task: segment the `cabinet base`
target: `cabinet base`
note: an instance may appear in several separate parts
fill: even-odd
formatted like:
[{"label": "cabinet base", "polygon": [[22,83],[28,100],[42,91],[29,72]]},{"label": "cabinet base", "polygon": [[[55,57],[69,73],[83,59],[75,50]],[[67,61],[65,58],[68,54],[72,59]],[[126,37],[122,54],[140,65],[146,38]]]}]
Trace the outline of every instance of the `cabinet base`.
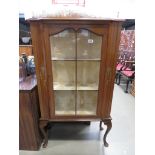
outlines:
[{"label": "cabinet base", "polygon": [[[46,148],[48,143],[48,129],[52,128],[51,127],[50,123],[49,125],[50,120],[40,120],[39,125],[41,132],[43,136],[43,148]],[[106,140],[107,136],[110,131],[112,127],[112,125],[111,118],[106,118],[108,119],[102,119],[100,122],[100,130],[103,130],[102,124],[103,122],[105,126],[106,124],[107,128],[106,131],[103,137],[104,146],[106,147],[110,146],[109,145]],[[84,122],[85,124],[90,125],[90,121],[86,121],[88,122]]]}]

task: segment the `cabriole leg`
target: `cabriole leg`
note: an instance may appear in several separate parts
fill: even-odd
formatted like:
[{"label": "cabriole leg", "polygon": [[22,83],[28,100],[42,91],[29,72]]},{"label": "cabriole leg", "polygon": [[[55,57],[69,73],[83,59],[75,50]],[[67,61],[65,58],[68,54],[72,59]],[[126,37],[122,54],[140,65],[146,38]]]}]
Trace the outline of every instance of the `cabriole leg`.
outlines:
[{"label": "cabriole leg", "polygon": [[108,134],[112,127],[112,124],[111,119],[107,119],[109,120],[103,120],[104,123],[107,127],[106,131],[103,138],[105,148],[106,147],[110,146],[109,145],[106,140],[106,138]]},{"label": "cabriole leg", "polygon": [[48,136],[47,127],[48,121],[46,120],[40,120],[39,125],[41,132],[43,135],[44,140],[43,143],[43,148],[46,148],[47,146],[48,140]]}]

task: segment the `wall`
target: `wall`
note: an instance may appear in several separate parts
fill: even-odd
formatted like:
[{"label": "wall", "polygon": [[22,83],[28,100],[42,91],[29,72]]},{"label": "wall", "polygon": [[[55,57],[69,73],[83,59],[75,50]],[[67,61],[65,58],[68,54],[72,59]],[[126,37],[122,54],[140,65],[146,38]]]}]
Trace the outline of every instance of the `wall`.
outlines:
[{"label": "wall", "polygon": [[45,1],[37,0],[21,0],[23,1],[19,1],[19,9],[20,13],[24,13],[26,18],[36,17],[39,16],[45,16],[49,14],[51,14],[62,11],[62,10],[65,11],[66,9],[66,12],[70,10],[82,13],[86,13],[90,15],[100,17],[107,18],[111,18],[130,19],[134,19],[135,17],[135,1],[133,0],[109,0],[85,0],[85,7],[77,6],[68,6],[52,5],[52,0],[43,0]]}]

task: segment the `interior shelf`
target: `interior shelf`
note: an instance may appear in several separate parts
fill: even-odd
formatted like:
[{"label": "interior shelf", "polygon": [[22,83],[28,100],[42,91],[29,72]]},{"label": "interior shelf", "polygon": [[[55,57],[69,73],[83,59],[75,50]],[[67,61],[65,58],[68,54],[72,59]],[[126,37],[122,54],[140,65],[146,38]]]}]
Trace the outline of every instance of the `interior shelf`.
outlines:
[{"label": "interior shelf", "polygon": [[72,58],[66,58],[68,59],[64,58],[60,58],[52,57],[52,59],[50,60],[55,61],[76,61],[76,59]]},{"label": "interior shelf", "polygon": [[98,90],[98,86],[96,85],[91,85],[83,86],[77,85],[77,87],[73,85],[69,85],[59,84],[54,84],[53,87],[54,90]]},{"label": "interior shelf", "polygon": [[56,84],[52,87],[55,87],[52,89],[57,90],[76,90],[76,87],[73,85],[67,86],[69,85],[58,84]]},{"label": "interior shelf", "polygon": [[98,90],[98,86],[97,85],[95,86],[96,85],[92,86],[91,85],[83,86],[79,86],[81,85],[77,86],[77,90]]},{"label": "interior shelf", "polygon": [[101,59],[99,58],[83,58],[85,57],[79,58],[77,56],[77,59],[73,59],[77,61],[80,60],[78,61],[82,60],[87,61],[88,60],[89,61],[93,61],[93,60],[97,61],[101,61]]},{"label": "interior shelf", "polygon": [[75,114],[80,115],[96,115],[96,112],[92,111],[89,111],[85,110],[83,111],[77,111],[77,113]]},{"label": "interior shelf", "polygon": [[68,111],[70,110],[66,111],[58,111],[57,109],[56,114],[57,115],[75,115],[75,110],[73,111]]},{"label": "interior shelf", "polygon": [[50,60],[55,61],[100,61],[102,59],[96,58],[90,59],[80,58],[74,59],[70,58],[69,60],[69,58],[65,59],[61,58],[53,58]]}]

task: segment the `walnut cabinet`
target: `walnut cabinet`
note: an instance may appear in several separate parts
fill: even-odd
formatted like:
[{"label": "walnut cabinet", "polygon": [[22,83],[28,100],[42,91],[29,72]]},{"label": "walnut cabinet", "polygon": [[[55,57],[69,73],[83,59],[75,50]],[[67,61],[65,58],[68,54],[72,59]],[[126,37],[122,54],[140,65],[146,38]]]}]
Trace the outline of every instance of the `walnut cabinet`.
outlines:
[{"label": "walnut cabinet", "polygon": [[121,25],[122,21],[114,20],[75,18],[36,18],[29,20],[32,34],[32,42],[35,58],[37,79],[41,113],[40,124],[40,128],[44,136],[44,142],[43,147],[46,147],[48,140],[46,127],[48,122],[57,121],[91,121],[100,120],[100,128],[102,131],[102,122],[108,126],[103,138],[104,144],[107,147],[106,137],[112,126],[110,113],[111,111],[112,100],[114,84],[116,63],[120,36]]}]

